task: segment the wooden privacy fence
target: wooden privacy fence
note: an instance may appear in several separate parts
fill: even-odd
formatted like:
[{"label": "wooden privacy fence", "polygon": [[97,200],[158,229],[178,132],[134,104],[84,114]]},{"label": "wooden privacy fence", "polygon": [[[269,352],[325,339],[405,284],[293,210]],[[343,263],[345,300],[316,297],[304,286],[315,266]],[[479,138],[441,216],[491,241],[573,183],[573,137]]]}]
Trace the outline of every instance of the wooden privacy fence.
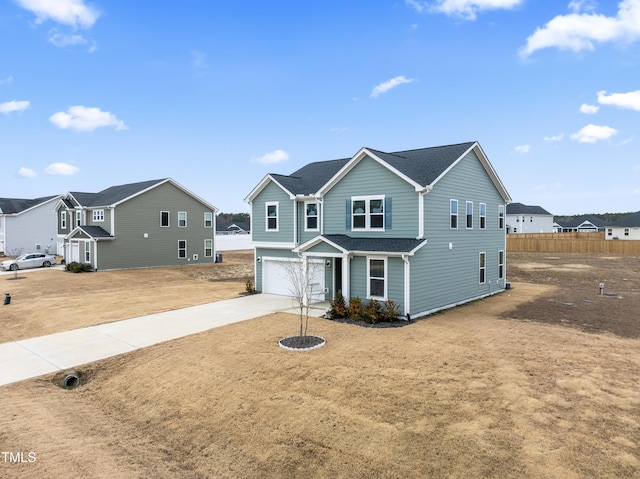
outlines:
[{"label": "wooden privacy fence", "polygon": [[574,233],[546,233],[524,234],[513,234],[507,235],[507,251],[520,252],[540,252],[573,253],[614,254],[625,255],[640,255],[640,241],[634,240],[606,240],[603,233]]}]

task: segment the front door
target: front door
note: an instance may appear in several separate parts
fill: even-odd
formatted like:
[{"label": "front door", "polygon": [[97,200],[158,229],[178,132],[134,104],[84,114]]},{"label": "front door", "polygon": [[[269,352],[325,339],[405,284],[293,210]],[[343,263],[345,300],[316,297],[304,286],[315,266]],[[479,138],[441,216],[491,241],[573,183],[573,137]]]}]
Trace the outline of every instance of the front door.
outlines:
[{"label": "front door", "polygon": [[334,258],[334,292],[333,297],[335,298],[338,292],[342,292],[342,268],[343,258]]}]

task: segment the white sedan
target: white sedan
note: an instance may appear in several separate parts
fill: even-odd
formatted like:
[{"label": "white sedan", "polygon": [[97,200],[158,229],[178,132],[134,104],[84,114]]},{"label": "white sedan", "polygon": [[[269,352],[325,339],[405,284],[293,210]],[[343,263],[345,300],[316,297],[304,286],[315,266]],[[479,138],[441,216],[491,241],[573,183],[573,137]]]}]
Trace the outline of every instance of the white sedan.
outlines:
[{"label": "white sedan", "polygon": [[16,271],[20,269],[36,268],[41,267],[49,267],[57,263],[55,256],[49,254],[35,253],[28,254],[24,254],[12,260],[8,260],[0,263],[0,266],[6,271]]}]

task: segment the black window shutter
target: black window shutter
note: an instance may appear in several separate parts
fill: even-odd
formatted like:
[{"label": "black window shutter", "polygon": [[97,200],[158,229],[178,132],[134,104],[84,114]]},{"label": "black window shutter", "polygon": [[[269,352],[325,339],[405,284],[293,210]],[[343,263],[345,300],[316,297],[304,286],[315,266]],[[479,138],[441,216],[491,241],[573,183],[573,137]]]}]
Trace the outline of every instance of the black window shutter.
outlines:
[{"label": "black window shutter", "polygon": [[345,219],[346,229],[349,230],[351,229],[351,219],[352,215],[351,208],[351,199],[347,199],[346,202],[346,212]]},{"label": "black window shutter", "polygon": [[385,197],[385,229],[391,229],[392,227],[392,198],[390,197]]}]

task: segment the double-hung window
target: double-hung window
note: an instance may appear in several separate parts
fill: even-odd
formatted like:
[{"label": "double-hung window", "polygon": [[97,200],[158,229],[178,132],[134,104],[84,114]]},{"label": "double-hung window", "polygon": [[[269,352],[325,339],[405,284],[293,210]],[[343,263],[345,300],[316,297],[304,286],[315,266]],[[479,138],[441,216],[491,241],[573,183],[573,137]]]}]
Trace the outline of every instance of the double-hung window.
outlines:
[{"label": "double-hung window", "polygon": [[205,212],[204,215],[204,227],[207,228],[212,228],[213,222],[213,213],[209,212]]},{"label": "double-hung window", "polygon": [[377,230],[384,230],[385,226],[385,196],[369,196],[367,197],[353,197],[351,201],[352,205],[352,229]]},{"label": "double-hung window", "polygon": [[93,210],[93,221],[96,222],[103,222],[104,220],[104,210],[102,209],[98,209],[100,210]]},{"label": "double-hung window", "polygon": [[479,255],[479,283],[482,284],[486,283],[486,253],[482,252]]},{"label": "double-hung window", "polygon": [[625,228],[624,231],[624,236],[629,236],[630,234],[630,230],[629,228]]},{"label": "double-hung window", "polygon": [[266,226],[266,231],[279,231],[279,202],[268,202],[265,204],[266,210],[266,218],[265,222]]},{"label": "double-hung window", "polygon": [[170,212],[168,211],[161,211],[160,218],[161,222],[160,226],[163,227],[170,227]]},{"label": "double-hung window", "polygon": [[66,211],[62,211],[61,213],[60,220],[60,227],[63,231],[64,230],[67,228],[67,215]]},{"label": "double-hung window", "polygon": [[499,229],[504,229],[505,212],[505,208],[504,205],[499,205],[498,207],[499,225]]},{"label": "double-hung window", "polygon": [[185,240],[179,240],[178,243],[178,258],[181,259],[186,259],[187,257],[187,241]]},{"label": "double-hung window", "polygon": [[187,227],[187,212],[178,212],[178,227]]},{"label": "double-hung window", "polygon": [[473,202],[467,200],[466,205],[466,228],[468,229],[472,229],[473,227]]},{"label": "double-hung window", "polygon": [[204,242],[204,256],[207,257],[212,257],[213,255],[213,240],[211,239],[205,239]]},{"label": "double-hung window", "polygon": [[486,229],[486,204],[484,203],[480,203],[479,207],[479,211],[480,229]]},{"label": "double-hung window", "polygon": [[500,250],[498,256],[499,259],[498,264],[498,279],[504,279],[504,260],[505,254],[503,250]]},{"label": "double-hung window", "polygon": [[451,200],[450,201],[450,228],[453,229],[457,229],[458,225],[458,200],[453,199]]},{"label": "double-hung window", "polygon": [[82,213],[81,211],[76,211],[76,226],[80,226],[81,223]]},{"label": "double-hung window", "polygon": [[374,299],[386,300],[387,296],[387,284],[386,280],[387,274],[386,258],[367,258],[367,271],[368,275],[367,298]]},{"label": "double-hung window", "polygon": [[305,205],[305,231],[318,231],[319,227],[318,203],[314,202],[306,202]]}]

